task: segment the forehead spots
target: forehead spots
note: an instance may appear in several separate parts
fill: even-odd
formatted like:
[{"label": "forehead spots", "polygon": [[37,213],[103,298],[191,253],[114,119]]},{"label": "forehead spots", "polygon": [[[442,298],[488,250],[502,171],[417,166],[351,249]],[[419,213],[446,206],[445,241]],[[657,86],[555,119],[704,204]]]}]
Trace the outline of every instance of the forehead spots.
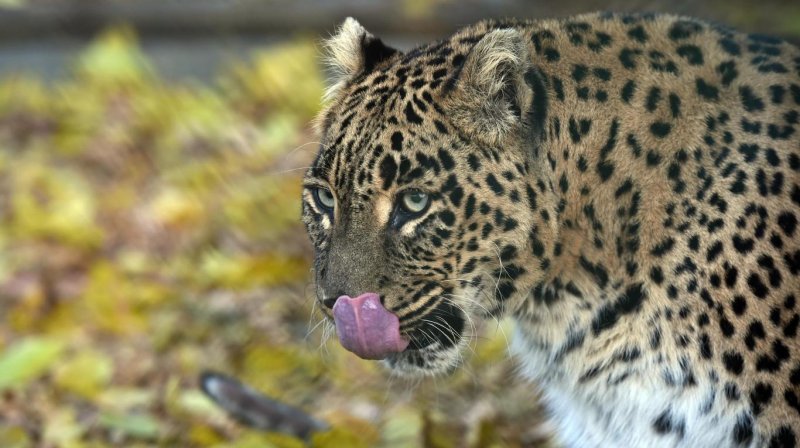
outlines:
[{"label": "forehead spots", "polygon": [[400,132],[396,131],[392,134],[391,139],[391,148],[396,151],[401,151],[403,146],[403,134]]},{"label": "forehead spots", "polygon": [[442,165],[445,170],[451,170],[455,167],[455,163],[449,152],[441,148],[437,152],[438,157]]},{"label": "forehead spots", "polygon": [[394,182],[397,175],[398,167],[393,156],[387,154],[383,158],[379,167],[379,176],[381,180],[381,188],[384,190],[388,190]]}]

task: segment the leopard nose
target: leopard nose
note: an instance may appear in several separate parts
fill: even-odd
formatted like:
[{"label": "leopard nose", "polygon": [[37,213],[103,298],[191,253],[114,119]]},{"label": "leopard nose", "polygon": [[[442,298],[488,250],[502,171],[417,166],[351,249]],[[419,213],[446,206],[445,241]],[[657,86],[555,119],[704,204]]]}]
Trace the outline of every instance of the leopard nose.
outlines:
[{"label": "leopard nose", "polygon": [[341,290],[336,290],[330,294],[326,292],[325,296],[326,298],[321,302],[327,309],[332,310],[334,305],[338,298],[342,296],[347,295],[347,293]]}]

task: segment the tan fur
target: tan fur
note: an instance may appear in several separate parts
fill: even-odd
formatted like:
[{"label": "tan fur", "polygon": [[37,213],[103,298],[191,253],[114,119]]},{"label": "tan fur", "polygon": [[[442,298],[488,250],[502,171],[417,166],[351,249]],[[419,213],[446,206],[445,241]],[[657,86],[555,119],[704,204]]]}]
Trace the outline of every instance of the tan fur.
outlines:
[{"label": "tan fur", "polygon": [[334,35],[322,42],[322,62],[328,72],[327,86],[321,100],[323,106],[321,111],[312,122],[312,126],[316,132],[321,132],[328,114],[328,108],[331,102],[335,100],[342,89],[351,78],[361,71],[363,67],[362,46],[364,40],[369,34],[365,28],[354,18],[348,17],[337,29]]},{"label": "tan fur", "polygon": [[[505,98],[501,97],[503,90],[509,85],[525,86],[523,78],[529,64],[526,56],[527,50],[523,42],[523,37],[516,29],[499,29],[486,34],[471,51],[463,68],[462,81],[457,87],[459,94],[451,97],[448,106],[453,112],[453,120],[474,137],[496,146],[521,124]],[[528,89],[519,89],[516,99],[518,104],[529,105],[530,94]]]},{"label": "tan fur", "polygon": [[325,41],[324,50],[324,60],[327,67],[331,70],[329,85],[323,96],[323,102],[327,102],[333,99],[345,81],[361,71],[363,64],[361,53],[361,45],[368,33],[355,18],[348,17],[342,24],[333,37]]},{"label": "tan fur", "polygon": [[378,225],[383,226],[387,224],[389,220],[392,210],[394,206],[390,197],[385,196],[381,196],[376,199],[375,211],[376,221]]}]

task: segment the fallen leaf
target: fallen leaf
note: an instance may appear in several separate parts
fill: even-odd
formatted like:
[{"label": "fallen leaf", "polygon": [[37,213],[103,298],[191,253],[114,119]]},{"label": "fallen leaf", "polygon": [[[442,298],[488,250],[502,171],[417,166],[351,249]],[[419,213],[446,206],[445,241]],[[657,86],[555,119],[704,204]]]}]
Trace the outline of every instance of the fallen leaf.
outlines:
[{"label": "fallen leaf", "polygon": [[0,355],[0,391],[14,387],[23,386],[29,381],[38,377],[54,367],[65,346],[64,342],[38,337],[30,337],[16,342]]},{"label": "fallen leaf", "polygon": [[55,384],[63,389],[77,394],[88,399],[93,399],[103,391],[112,378],[114,366],[111,360],[100,352],[82,351],[56,368],[54,380]]},{"label": "fallen leaf", "polygon": [[148,440],[157,438],[162,431],[160,422],[153,416],[146,414],[135,413],[121,414],[114,414],[106,413],[101,415],[99,421],[100,425],[104,426],[113,431],[117,431],[125,435],[135,438]]}]

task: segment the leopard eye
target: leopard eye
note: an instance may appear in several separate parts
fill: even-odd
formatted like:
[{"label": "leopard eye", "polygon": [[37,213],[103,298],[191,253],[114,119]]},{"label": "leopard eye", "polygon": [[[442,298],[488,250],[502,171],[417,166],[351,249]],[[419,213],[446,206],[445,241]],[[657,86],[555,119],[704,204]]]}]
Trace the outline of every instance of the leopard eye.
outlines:
[{"label": "leopard eye", "polygon": [[413,214],[418,214],[424,211],[427,207],[429,203],[429,197],[426,193],[415,190],[402,193],[401,200],[401,205],[406,212]]},{"label": "leopard eye", "polygon": [[334,208],[335,204],[335,199],[332,193],[329,189],[322,187],[317,187],[313,189],[313,194],[317,203],[320,208],[327,212],[332,212]]}]

